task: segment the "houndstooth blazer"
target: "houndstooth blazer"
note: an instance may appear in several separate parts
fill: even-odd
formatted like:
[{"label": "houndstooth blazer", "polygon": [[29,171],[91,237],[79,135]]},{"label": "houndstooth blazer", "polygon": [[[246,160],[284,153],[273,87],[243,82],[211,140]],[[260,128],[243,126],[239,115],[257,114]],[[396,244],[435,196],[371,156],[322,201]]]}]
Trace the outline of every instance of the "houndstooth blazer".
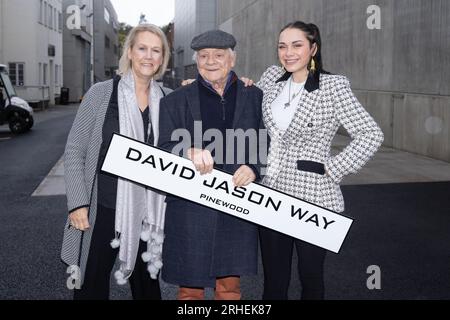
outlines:
[{"label": "houndstooth blazer", "polygon": [[[305,89],[290,125],[284,133],[279,129],[274,121],[271,109],[271,104],[281,93],[291,74],[276,66],[272,66],[265,71],[257,85],[264,91],[263,106],[263,117],[271,139],[266,175],[263,181],[266,186],[285,192],[301,199],[338,212],[344,212],[344,201],[339,184],[346,175],[358,172],[375,153],[382,143],[384,138],[382,131],[374,120],[357,100],[352,91],[348,79],[341,75],[320,74],[313,77],[309,77],[305,85]],[[353,140],[341,153],[331,157],[331,143],[338,129],[341,125],[347,130]]]}]

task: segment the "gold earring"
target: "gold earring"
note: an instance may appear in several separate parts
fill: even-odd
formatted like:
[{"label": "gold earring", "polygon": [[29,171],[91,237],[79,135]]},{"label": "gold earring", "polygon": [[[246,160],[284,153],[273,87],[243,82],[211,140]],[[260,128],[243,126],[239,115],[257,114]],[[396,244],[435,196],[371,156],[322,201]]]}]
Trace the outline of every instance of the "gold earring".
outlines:
[{"label": "gold earring", "polygon": [[316,64],[314,58],[312,58],[311,62],[310,71],[314,73],[316,70]]}]

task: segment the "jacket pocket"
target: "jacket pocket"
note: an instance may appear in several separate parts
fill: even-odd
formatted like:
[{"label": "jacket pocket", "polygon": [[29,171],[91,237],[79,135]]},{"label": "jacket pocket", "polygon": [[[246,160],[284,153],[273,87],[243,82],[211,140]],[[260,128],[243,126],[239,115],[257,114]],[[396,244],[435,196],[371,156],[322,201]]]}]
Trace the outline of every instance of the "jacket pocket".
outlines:
[{"label": "jacket pocket", "polygon": [[300,171],[304,171],[314,173],[321,175],[325,175],[325,167],[323,163],[316,162],[314,161],[302,160],[298,160],[297,163],[297,169]]}]

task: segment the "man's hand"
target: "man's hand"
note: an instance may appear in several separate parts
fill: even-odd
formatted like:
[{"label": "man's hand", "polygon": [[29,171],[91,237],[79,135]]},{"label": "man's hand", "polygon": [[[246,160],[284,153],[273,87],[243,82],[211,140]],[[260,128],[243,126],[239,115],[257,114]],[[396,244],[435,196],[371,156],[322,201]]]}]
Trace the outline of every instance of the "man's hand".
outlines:
[{"label": "man's hand", "polygon": [[187,80],[183,80],[181,83],[181,86],[186,86],[196,81],[195,79],[185,79]]},{"label": "man's hand", "polygon": [[214,161],[209,150],[205,150],[194,148],[192,148],[188,150],[187,155],[188,159],[190,159],[193,163],[197,171],[199,171],[201,175],[207,174],[212,172],[214,164]]},{"label": "man's hand", "polygon": [[85,231],[90,228],[89,222],[88,219],[88,208],[84,207],[86,208],[80,208],[73,212],[69,215],[70,223],[76,229],[81,231]]},{"label": "man's hand", "polygon": [[246,186],[255,181],[256,177],[256,176],[252,169],[246,165],[242,165],[235,173],[233,177],[233,182],[237,187],[241,187]]},{"label": "man's hand", "polygon": [[254,85],[254,81],[251,79],[244,77],[242,77],[241,80],[242,81],[244,82],[245,87],[249,87]]}]

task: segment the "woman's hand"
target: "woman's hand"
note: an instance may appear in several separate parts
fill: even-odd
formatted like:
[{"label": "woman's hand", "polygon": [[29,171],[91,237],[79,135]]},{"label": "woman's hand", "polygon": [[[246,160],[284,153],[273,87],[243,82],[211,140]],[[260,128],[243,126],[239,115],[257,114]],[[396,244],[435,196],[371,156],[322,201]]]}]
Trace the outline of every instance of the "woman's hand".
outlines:
[{"label": "woman's hand", "polygon": [[233,176],[233,183],[234,183],[236,187],[241,187],[246,186],[255,181],[256,177],[255,173],[254,172],[251,168],[246,165],[242,165],[235,173]]},{"label": "woman's hand", "polygon": [[241,80],[242,81],[244,82],[245,87],[249,87],[254,85],[254,81],[251,79],[244,77],[242,77]]},{"label": "woman's hand", "polygon": [[187,156],[193,163],[197,171],[199,171],[201,175],[207,174],[212,172],[214,164],[214,161],[209,150],[198,149],[196,148],[192,148],[187,151]]},{"label": "woman's hand", "polygon": [[89,222],[88,219],[88,208],[84,207],[76,210],[69,215],[70,223],[74,228],[81,231],[85,231],[90,228]]}]

